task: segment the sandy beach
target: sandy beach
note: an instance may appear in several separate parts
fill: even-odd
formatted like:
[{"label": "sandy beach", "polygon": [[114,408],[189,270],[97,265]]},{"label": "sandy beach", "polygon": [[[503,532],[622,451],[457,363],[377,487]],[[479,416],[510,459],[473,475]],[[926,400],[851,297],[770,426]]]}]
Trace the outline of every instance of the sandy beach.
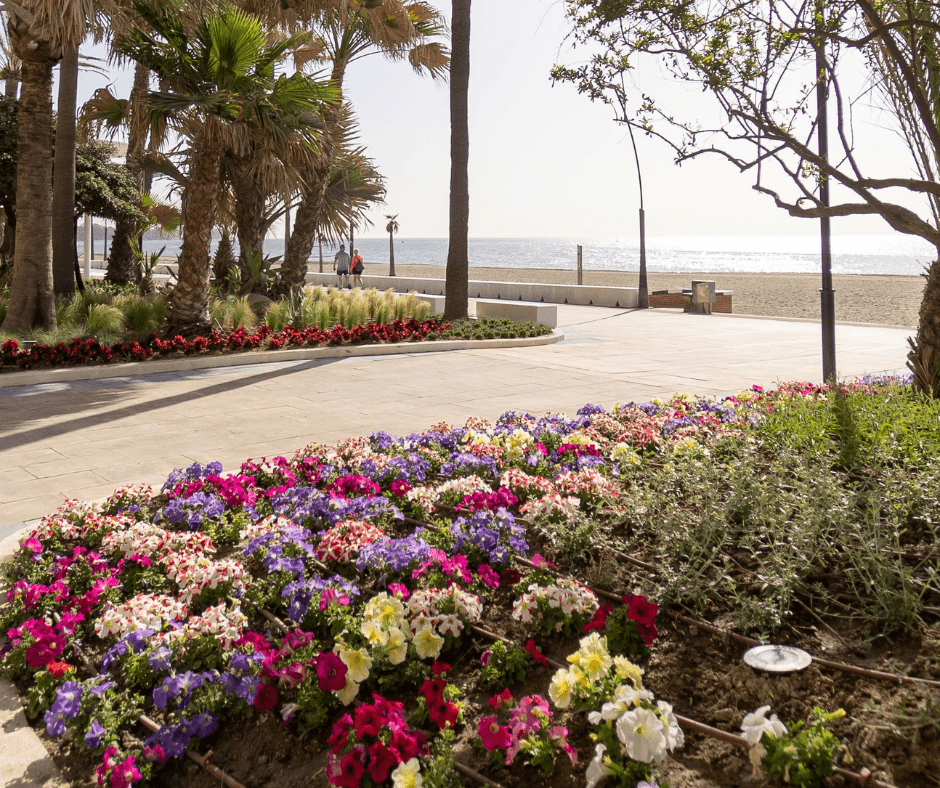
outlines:
[{"label": "sandy beach", "polygon": [[[819,319],[821,276],[812,274],[676,273],[648,273],[649,291],[689,288],[693,279],[715,280],[717,290],[733,290],[733,312],[739,314]],[[880,276],[834,275],[836,320],[916,328],[924,281],[920,276]],[[469,276],[475,280],[577,284],[577,274],[573,270],[491,268],[472,267]],[[637,287],[637,272],[584,271],[583,285]],[[398,276],[444,278],[444,266],[395,265]],[[388,272],[383,264],[366,267],[365,280],[369,273],[384,274]]]}]

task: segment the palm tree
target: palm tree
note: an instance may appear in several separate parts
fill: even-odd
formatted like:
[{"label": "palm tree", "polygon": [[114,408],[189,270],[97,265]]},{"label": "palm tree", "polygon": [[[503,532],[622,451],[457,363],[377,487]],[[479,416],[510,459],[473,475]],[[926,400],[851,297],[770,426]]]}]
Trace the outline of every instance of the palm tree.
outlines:
[{"label": "palm tree", "polygon": [[312,127],[323,101],[335,98],[334,92],[304,74],[275,77],[275,67],[289,51],[308,36],[294,35],[270,44],[260,20],[230,6],[223,6],[201,20],[190,36],[180,13],[168,5],[152,6],[143,0],[135,0],[135,8],[155,33],[136,30],[121,38],[118,45],[121,51],[156,72],[171,92],[153,92],[148,95],[152,117],[182,129],[186,122],[199,121],[193,135],[188,173],[189,183],[184,199],[184,234],[179,266],[179,282],[168,298],[167,334],[195,335],[209,327],[208,302],[210,274],[209,251],[218,198],[222,157],[227,149],[240,156],[249,152],[254,135],[262,129],[276,138],[292,134],[307,135],[307,143],[313,144]]},{"label": "palm tree", "polygon": [[53,293],[52,247],[52,68],[62,57],[63,49],[77,47],[84,36],[88,21],[94,18],[96,11],[93,0],[70,0],[53,4],[42,0],[0,0],[7,13],[7,24],[11,49],[21,61],[21,98],[19,112],[17,187],[17,231],[25,241],[16,244],[14,255],[14,274],[8,311],[2,329],[12,333],[24,333],[37,323],[54,330],[56,323]]},{"label": "palm tree", "polygon": [[389,221],[386,227],[386,231],[389,233],[390,239],[390,261],[389,276],[393,277],[396,276],[395,269],[394,247],[393,240],[393,234],[399,230],[399,225],[397,221],[397,214],[393,215],[386,215],[386,217]]},{"label": "palm tree", "polygon": [[[322,58],[332,61],[331,82],[341,94],[346,68],[350,62],[376,51],[393,60],[407,59],[417,73],[427,73],[436,78],[445,76],[449,58],[446,48],[434,38],[444,33],[445,27],[440,13],[423,0],[387,0],[381,3],[341,3],[338,8],[307,20],[318,24],[322,30],[319,42],[323,50]],[[325,114],[326,131],[321,149],[324,158],[307,171],[303,198],[295,216],[290,240],[287,247],[284,264],[288,285],[293,288],[302,286],[307,268],[307,261],[323,224],[323,196],[328,184],[332,167],[331,159],[335,138],[331,133],[340,116],[339,107]]]},{"label": "palm tree", "polygon": [[71,297],[75,292],[74,260],[76,252],[74,211],[75,199],[76,135],[76,105],[79,63],[78,44],[73,44],[63,48],[63,57],[59,66],[60,74],[54,157],[54,172],[52,192],[53,282],[55,295]]},{"label": "palm tree", "polygon": [[468,98],[470,67],[470,42],[471,0],[452,0],[452,52],[450,88],[451,136],[451,164],[449,230],[449,244],[446,271],[444,320],[466,319],[468,312],[468,244],[469,198],[468,166],[469,156]]}]

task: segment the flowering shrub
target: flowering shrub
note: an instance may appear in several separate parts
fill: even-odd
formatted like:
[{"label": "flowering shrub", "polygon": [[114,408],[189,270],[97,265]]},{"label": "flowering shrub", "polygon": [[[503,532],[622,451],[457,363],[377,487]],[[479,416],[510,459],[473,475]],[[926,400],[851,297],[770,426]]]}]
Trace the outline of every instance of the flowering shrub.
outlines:
[{"label": "flowering shrub", "polygon": [[330,751],[327,763],[327,776],[330,784],[347,788],[358,788],[367,774],[374,785],[380,785],[390,777],[396,786],[403,783],[406,777],[410,777],[413,785],[420,785],[420,766],[418,757],[427,753],[427,739],[421,734],[410,729],[404,716],[402,703],[389,700],[374,694],[372,703],[360,705],[353,714],[344,714],[334,725],[327,741]]},{"label": "flowering shrub", "polygon": [[105,347],[93,339],[74,338],[71,342],[52,345],[37,344],[25,349],[15,340],[8,340],[0,345],[0,368],[28,369],[42,367],[123,361],[141,361],[161,356],[192,355],[209,352],[238,351],[264,349],[278,350],[287,346],[312,347],[348,344],[391,343],[436,339],[452,325],[434,320],[397,319],[389,323],[358,325],[348,328],[337,326],[327,329],[309,326],[299,330],[289,326],[275,333],[265,324],[252,333],[240,326],[227,335],[215,330],[210,335],[188,340],[178,335],[166,341],[153,334],[142,343],[135,341]]},{"label": "flowering shrub", "polygon": [[597,596],[582,584],[572,579],[559,578],[545,585],[535,582],[529,583],[525,592],[513,603],[512,618],[525,624],[533,623],[545,634],[564,632],[569,635],[582,629],[598,606]]},{"label": "flowering shrub", "polygon": [[521,752],[525,763],[542,768],[546,772],[551,773],[554,769],[555,749],[564,749],[574,766],[577,762],[577,752],[567,741],[568,729],[564,726],[552,724],[553,715],[547,700],[538,695],[525,696],[517,701],[508,690],[489,699],[489,704],[494,714],[481,716],[477,729],[481,746],[490,753],[496,762],[504,758],[505,765],[509,767]]}]

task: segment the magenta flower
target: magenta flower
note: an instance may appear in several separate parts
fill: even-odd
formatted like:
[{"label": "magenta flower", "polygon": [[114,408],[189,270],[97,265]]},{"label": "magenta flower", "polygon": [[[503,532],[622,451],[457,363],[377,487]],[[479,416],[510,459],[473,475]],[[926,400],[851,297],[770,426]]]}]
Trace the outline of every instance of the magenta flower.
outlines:
[{"label": "magenta flower", "polygon": [[348,669],[344,662],[335,654],[331,652],[321,652],[317,659],[316,666],[318,678],[318,685],[321,691],[329,692],[342,690],[346,684],[346,676]]},{"label": "magenta flower", "polygon": [[111,774],[111,784],[112,788],[127,788],[134,782],[141,780],[142,775],[136,768],[134,764],[134,757],[129,755],[123,762],[115,766]]},{"label": "magenta flower", "polygon": [[496,748],[503,749],[509,747],[511,740],[511,736],[507,726],[502,726],[498,724],[497,717],[494,715],[481,717],[478,726],[478,733],[485,748],[488,752],[493,752]]}]

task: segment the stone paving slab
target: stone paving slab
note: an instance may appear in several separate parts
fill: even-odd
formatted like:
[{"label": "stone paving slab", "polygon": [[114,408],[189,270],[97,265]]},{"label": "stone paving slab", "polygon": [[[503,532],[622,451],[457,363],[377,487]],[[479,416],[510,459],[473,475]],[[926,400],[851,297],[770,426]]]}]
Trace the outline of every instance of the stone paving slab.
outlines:
[{"label": "stone paving slab", "polygon": [[[558,325],[565,341],[534,347],[480,347],[442,352],[411,352],[377,356],[320,357],[201,369],[190,368],[89,380],[34,378],[26,385],[0,386],[0,557],[13,551],[25,522],[54,510],[65,497],[101,498],[127,483],[160,484],[175,466],[220,459],[227,470],[235,470],[243,459],[290,453],[312,441],[327,443],[381,429],[403,435],[445,421],[458,426],[472,414],[493,420],[506,410],[570,412],[589,402],[606,406],[681,393],[724,395],[755,384],[767,387],[784,381],[821,379],[821,332],[817,322],[690,315],[677,310],[630,310],[558,305]],[[28,788],[64,785],[39,741],[27,727],[12,685],[0,683],[0,788]],[[838,372],[842,376],[904,372],[909,329],[841,324],[836,328]]]}]

